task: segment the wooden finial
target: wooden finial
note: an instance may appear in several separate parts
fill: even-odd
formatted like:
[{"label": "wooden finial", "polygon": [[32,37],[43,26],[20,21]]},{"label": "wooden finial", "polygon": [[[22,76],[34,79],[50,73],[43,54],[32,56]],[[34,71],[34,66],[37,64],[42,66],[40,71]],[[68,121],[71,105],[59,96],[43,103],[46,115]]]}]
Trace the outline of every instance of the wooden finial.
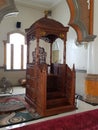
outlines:
[{"label": "wooden finial", "polygon": [[44,12],[46,19],[48,15],[48,11],[46,9]]}]

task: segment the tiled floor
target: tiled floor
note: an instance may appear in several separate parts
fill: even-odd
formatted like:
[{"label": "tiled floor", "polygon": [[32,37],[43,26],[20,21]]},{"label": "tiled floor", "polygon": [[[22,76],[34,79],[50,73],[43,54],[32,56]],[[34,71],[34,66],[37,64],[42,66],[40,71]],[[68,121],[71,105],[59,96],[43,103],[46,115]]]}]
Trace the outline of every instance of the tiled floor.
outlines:
[{"label": "tiled floor", "polygon": [[[58,117],[64,116],[72,114],[81,112],[89,110],[92,110],[98,108],[98,106],[93,106],[84,102],[80,100],[77,100],[78,104],[78,109],[71,112],[64,113],[53,116],[47,117],[48,118],[39,119],[35,121],[31,121],[27,123],[23,123],[18,125],[15,125],[7,127],[0,128],[0,130],[6,130],[17,127],[22,126],[29,124],[30,124],[42,121],[52,119]],[[21,87],[14,87],[13,94],[21,94],[25,93],[25,88]],[[3,94],[0,95],[1,97]],[[8,95],[10,94],[5,94]]]},{"label": "tiled floor", "polygon": [[23,94],[25,93],[25,88],[20,86],[16,86],[18,87],[13,87],[13,93],[11,94],[5,93],[7,94],[0,94],[0,96],[5,96],[10,95],[14,94],[12,95]]}]

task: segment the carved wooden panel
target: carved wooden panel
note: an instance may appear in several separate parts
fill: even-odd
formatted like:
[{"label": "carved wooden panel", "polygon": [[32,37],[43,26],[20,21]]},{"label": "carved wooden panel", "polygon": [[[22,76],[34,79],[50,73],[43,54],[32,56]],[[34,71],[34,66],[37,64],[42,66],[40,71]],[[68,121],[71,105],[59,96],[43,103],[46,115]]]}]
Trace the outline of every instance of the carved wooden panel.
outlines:
[{"label": "carved wooden panel", "polygon": [[93,41],[96,36],[94,35],[93,34],[93,12],[94,0],[67,0],[67,2],[69,6],[71,15],[70,18],[69,25],[73,27],[75,30],[77,34],[77,41],[81,43],[82,42],[86,42]]},{"label": "carved wooden panel", "polygon": [[[43,47],[39,47],[39,62],[40,64],[45,63],[46,63],[46,59],[47,53],[46,53],[44,48]],[[37,51],[36,53],[37,49],[37,48],[34,49],[36,50],[32,52],[33,62],[35,65],[36,61],[36,55]]]}]

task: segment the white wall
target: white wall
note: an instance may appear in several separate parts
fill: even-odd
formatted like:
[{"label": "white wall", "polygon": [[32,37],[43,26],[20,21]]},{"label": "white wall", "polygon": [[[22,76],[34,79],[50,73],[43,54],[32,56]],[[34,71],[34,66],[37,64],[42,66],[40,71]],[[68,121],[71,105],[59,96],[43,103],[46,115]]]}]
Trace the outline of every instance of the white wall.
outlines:
[{"label": "white wall", "polygon": [[[11,31],[14,31],[19,30],[23,32],[25,32],[25,29],[30,27],[32,23],[39,19],[39,18],[43,17],[43,11],[38,10],[29,8],[28,7],[24,7],[19,5],[17,5],[18,11],[19,9],[19,14],[17,16],[13,16],[7,17],[2,20],[0,24],[0,80],[3,77],[7,77],[12,83],[13,85],[17,85],[19,84],[18,81],[20,78],[24,78],[26,76],[26,72],[24,71],[7,71],[3,68],[2,67],[4,63],[4,46],[2,41],[5,40],[7,40],[7,33]],[[21,22],[21,28],[19,29],[16,28],[16,23],[17,21]]]},{"label": "white wall", "polygon": [[[73,64],[75,64],[75,67],[76,69],[85,70],[87,69],[87,55],[88,53],[87,48],[82,45],[83,46],[76,46],[75,42],[76,42],[77,37],[76,33],[73,28],[69,26],[69,31],[67,35],[67,43],[66,48],[67,46],[66,53],[66,61],[68,65],[72,68]],[[70,13],[68,5],[65,0],[62,0],[60,4],[53,9],[52,14],[52,18],[57,20],[63,24],[64,26],[68,26],[68,23],[70,19]]]},{"label": "white wall", "polygon": [[17,30],[17,28],[16,27],[16,23],[17,21],[21,22],[21,27],[22,28],[18,29],[19,30],[23,32],[25,32],[25,29],[30,27],[32,23],[39,19],[39,18],[43,17],[43,12],[38,10],[25,7],[24,7],[17,5],[18,11],[19,9],[19,14],[17,16],[13,16],[7,17],[2,20],[0,24],[0,56],[2,57],[0,61],[0,66],[4,66],[3,65],[4,60],[3,62],[4,57],[3,50],[4,50],[4,46],[2,41],[5,40],[7,40],[7,34],[8,32]]},{"label": "white wall", "polygon": [[98,27],[97,28],[98,24],[98,13],[97,15],[98,9],[98,5],[97,7],[98,3],[98,0],[94,0],[95,4],[94,2],[94,35],[97,35],[97,36],[94,41],[94,42],[89,43],[88,50],[88,64],[87,73],[94,74],[98,74]]},{"label": "white wall", "polygon": [[[0,24],[0,44],[0,56],[2,57],[0,61],[0,66],[4,66],[3,65],[4,60],[3,62],[4,57],[3,50],[4,48],[3,43],[2,41],[7,39],[7,33],[14,30],[17,30],[16,26],[16,22],[19,21],[21,22],[21,31],[25,32],[25,28],[26,28],[30,27],[32,23],[33,23],[40,18],[44,16],[44,15],[43,11],[37,9],[33,9],[16,5],[20,13],[16,16],[7,17],[2,20]],[[70,26],[69,31],[67,37],[67,52],[66,56],[67,64],[71,67],[75,64],[76,69],[87,69],[87,49],[83,46],[76,47],[75,42],[77,37],[75,31]],[[68,24],[70,17],[70,12],[67,4],[65,0],[62,0],[60,4],[55,8],[53,8],[52,14],[52,18],[57,20],[61,22],[64,26],[68,26]]]},{"label": "white wall", "polygon": [[[69,27],[69,31],[67,37],[67,43],[66,47],[67,45],[66,59],[67,64],[71,67],[72,67],[74,63],[76,68],[77,69],[87,69],[87,48],[86,48],[83,46],[76,46],[75,43],[77,37],[76,33],[72,27]],[[12,21],[12,25],[15,27],[13,28],[16,29],[15,24],[17,20],[18,21],[21,21],[22,23],[21,31],[22,30],[23,32],[25,28],[27,28],[33,23],[40,18],[44,16],[44,11],[39,10],[37,9],[33,9],[22,7],[18,5],[17,7],[20,12],[21,12],[17,17],[13,18],[13,21],[10,18],[6,18],[11,22]],[[52,18],[55,19],[60,22],[65,26],[68,26],[68,23],[70,19],[70,12],[68,6],[68,5],[65,0],[62,0],[61,3],[54,8],[53,7],[52,14]],[[12,26],[11,28],[10,26],[8,30],[13,29]],[[9,21],[4,20],[7,22]],[[14,20],[15,22],[13,22]],[[14,23],[14,25],[13,24]]]},{"label": "white wall", "polygon": [[[98,59],[97,61],[98,53],[98,36],[97,36],[93,42],[91,42],[84,46],[85,45],[80,46],[76,46],[75,43],[77,36],[74,30],[70,27],[69,32],[67,36],[67,53],[66,55],[67,63],[71,68],[74,63],[76,68],[76,69],[85,70],[87,70],[87,73],[93,74],[98,74]],[[56,19],[60,21],[60,22],[66,26],[67,25],[70,18],[70,15],[68,6],[65,1],[66,0],[62,0],[62,3],[57,7],[53,10],[53,15],[54,19]],[[85,79],[86,73],[84,72],[82,72],[82,73],[78,71],[76,74],[76,92],[81,95],[84,95],[85,93]],[[93,34],[96,35],[98,35],[98,27],[97,28],[98,22],[98,14],[97,16],[98,9],[97,4],[98,6],[98,0],[94,0],[94,25],[93,23],[94,30]],[[60,14],[60,18],[59,16]]]}]

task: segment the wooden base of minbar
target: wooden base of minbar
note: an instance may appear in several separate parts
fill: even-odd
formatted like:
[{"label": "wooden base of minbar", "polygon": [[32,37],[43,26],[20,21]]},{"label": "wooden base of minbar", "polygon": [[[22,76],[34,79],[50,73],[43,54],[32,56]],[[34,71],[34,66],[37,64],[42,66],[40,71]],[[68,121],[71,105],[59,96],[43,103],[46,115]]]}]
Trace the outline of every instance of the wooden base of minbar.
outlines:
[{"label": "wooden base of minbar", "polygon": [[94,103],[98,103],[98,75],[96,74],[97,75],[93,74],[89,74],[86,76],[85,83],[85,99],[87,102]]}]

